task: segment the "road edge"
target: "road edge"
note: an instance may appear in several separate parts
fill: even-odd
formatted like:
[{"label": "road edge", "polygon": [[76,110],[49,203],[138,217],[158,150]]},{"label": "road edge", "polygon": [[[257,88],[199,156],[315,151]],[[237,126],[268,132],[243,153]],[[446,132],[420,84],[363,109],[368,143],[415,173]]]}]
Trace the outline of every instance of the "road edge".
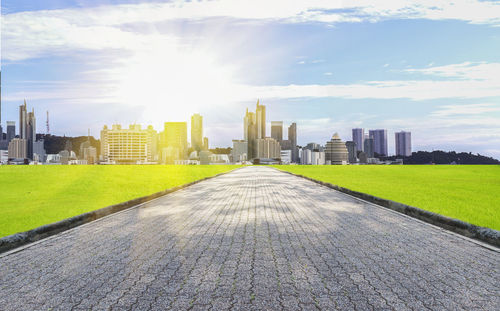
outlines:
[{"label": "road edge", "polygon": [[198,183],[224,175],[239,169],[242,167],[238,167],[231,170],[181,185],[148,195],[102,208],[45,225],[23,232],[16,233],[11,235],[0,238],[0,255],[12,250],[44,239],[74,228],[91,222],[110,215],[135,207],[166,195],[188,187]]},{"label": "road edge", "polygon": [[496,247],[500,247],[500,231],[471,224],[463,221],[438,214],[412,206],[386,199],[385,199],[361,192],[356,191],[309,177],[274,168],[279,171],[285,173],[308,180],[338,191],[363,200],[383,207],[436,226],[441,228],[458,234]]}]

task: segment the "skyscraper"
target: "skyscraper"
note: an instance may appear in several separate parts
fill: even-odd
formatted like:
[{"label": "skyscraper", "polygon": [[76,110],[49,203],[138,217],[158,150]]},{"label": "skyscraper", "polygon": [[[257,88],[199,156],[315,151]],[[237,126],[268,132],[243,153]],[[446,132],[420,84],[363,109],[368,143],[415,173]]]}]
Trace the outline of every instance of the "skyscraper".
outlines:
[{"label": "skyscraper", "polygon": [[249,112],[247,107],[246,113],[244,119],[244,140],[248,142],[248,149],[247,156],[249,160],[256,157],[256,150],[257,146],[256,143],[256,139],[258,139],[258,128],[257,124],[256,113]]},{"label": "skyscraper", "polygon": [[191,118],[191,146],[197,151],[199,151],[203,149],[203,117],[199,114],[194,114]]},{"label": "skyscraper", "polygon": [[348,151],[348,162],[352,164],[357,162],[357,152],[356,143],[353,141],[347,141],[345,144]]},{"label": "skyscraper", "polygon": [[399,132],[395,132],[395,150],[396,156],[411,156],[412,154],[411,141],[411,132],[408,132],[403,131]]},{"label": "skyscraper", "polygon": [[292,162],[297,163],[299,163],[299,154],[297,144],[297,127],[296,123],[293,123],[289,126],[288,131],[288,139],[290,142],[292,153]]},{"label": "skyscraper", "polygon": [[277,141],[281,143],[281,142],[283,139],[283,122],[281,121],[272,121],[271,124],[271,137]]},{"label": "skyscraper", "polygon": [[387,156],[388,154],[387,137],[387,130],[385,129],[379,129],[375,130],[370,130],[369,133],[369,137],[374,139],[374,152],[381,156]]},{"label": "skyscraper", "polygon": [[24,104],[19,106],[19,138],[22,139],[26,139],[27,133],[27,107],[26,100],[24,100]]},{"label": "skyscraper", "polygon": [[27,143],[26,139],[15,138],[9,143],[8,148],[8,158],[11,159],[25,159],[27,156]]},{"label": "skyscraper", "polygon": [[261,139],[266,137],[266,108],[264,105],[260,105],[258,99],[256,107],[256,114],[257,134],[257,139]]},{"label": "skyscraper", "polygon": [[364,141],[365,137],[364,130],[363,128],[354,128],[356,129],[352,129],[352,142],[353,140],[356,144],[356,150],[359,151],[364,151]]},{"label": "skyscraper", "polygon": [[26,134],[27,146],[27,156],[29,159],[33,159],[34,148],[34,144],[36,141],[36,120],[34,112],[34,108],[32,111],[27,114],[27,124],[26,128],[27,128]]},{"label": "skyscraper", "polygon": [[[173,160],[184,159],[187,157],[187,122],[165,122],[164,126],[164,130],[161,134],[160,144],[162,153],[168,152],[170,156],[168,157],[173,157]],[[167,152],[165,148],[170,148]]]},{"label": "skyscraper", "polygon": [[256,126],[256,118],[255,113],[251,112],[248,111],[248,107],[246,110],[246,113],[244,119],[244,140],[249,141],[249,135],[248,131],[249,127],[255,124]]},{"label": "skyscraper", "polygon": [[256,158],[280,158],[281,154],[281,150],[279,142],[272,138],[268,137],[267,138],[259,139],[256,140]]},{"label": "skyscraper", "polygon": [[364,141],[364,152],[367,158],[373,158],[374,156],[374,142],[373,138],[366,138]]},{"label": "skyscraper", "polygon": [[7,137],[6,137],[8,142],[15,138],[15,122],[13,121],[7,121],[7,130],[6,128]]}]

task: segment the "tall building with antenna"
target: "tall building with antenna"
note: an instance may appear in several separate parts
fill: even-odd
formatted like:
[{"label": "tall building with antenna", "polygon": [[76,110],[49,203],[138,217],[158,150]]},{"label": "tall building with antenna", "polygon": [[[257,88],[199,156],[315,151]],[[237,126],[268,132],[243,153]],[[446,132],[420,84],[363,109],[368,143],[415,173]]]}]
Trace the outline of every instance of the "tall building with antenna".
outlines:
[{"label": "tall building with antenna", "polygon": [[47,109],[46,116],[46,133],[47,135],[50,134],[49,119],[49,112]]}]

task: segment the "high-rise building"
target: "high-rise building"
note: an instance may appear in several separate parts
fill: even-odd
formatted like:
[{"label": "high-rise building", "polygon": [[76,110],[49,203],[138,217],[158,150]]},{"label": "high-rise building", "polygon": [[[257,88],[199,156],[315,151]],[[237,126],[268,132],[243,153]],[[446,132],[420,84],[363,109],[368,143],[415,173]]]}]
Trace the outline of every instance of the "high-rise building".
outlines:
[{"label": "high-rise building", "polygon": [[231,153],[232,155],[232,161],[235,162],[240,162],[247,161],[248,157],[247,153],[248,151],[248,142],[244,140],[233,140],[233,148]]},{"label": "high-rise building", "polygon": [[345,144],[341,139],[337,132],[332,137],[332,139],[326,143],[325,150],[325,161],[327,165],[339,165],[348,163],[348,151]]},{"label": "high-rise building", "polygon": [[364,151],[364,142],[365,136],[364,129],[362,128],[354,128],[356,129],[352,129],[352,142],[353,140],[356,144],[356,150],[359,151]]},{"label": "high-rise building", "polygon": [[[187,122],[165,122],[164,126],[164,130],[161,134],[160,139],[160,145],[162,156],[163,161],[169,164],[173,164],[175,160],[183,160],[187,158]],[[168,153],[168,157],[164,155]]]},{"label": "high-rise building", "polygon": [[194,114],[191,118],[191,146],[197,151],[199,151],[203,149],[203,117],[199,114]]},{"label": "high-rise building", "polygon": [[272,138],[281,143],[283,140],[283,122],[281,121],[272,121],[271,124],[271,138]]},{"label": "high-rise building", "polygon": [[293,123],[289,126],[288,131],[288,139],[290,142],[290,144],[292,152],[292,162],[297,163],[299,163],[299,154],[297,144],[297,127],[296,123]]},{"label": "high-rise building", "polygon": [[209,141],[208,137],[204,137],[203,140],[203,150],[209,150]]},{"label": "high-rise building", "polygon": [[36,161],[41,162],[45,162],[46,158],[46,152],[44,148],[44,140],[39,140],[33,143],[33,160]]},{"label": "high-rise building", "polygon": [[8,150],[8,155],[9,159],[23,159],[27,158],[27,139],[15,138],[9,143]]},{"label": "high-rise building", "polygon": [[356,143],[353,141],[348,141],[345,143],[348,153],[348,162],[352,164],[357,162],[357,152]]},{"label": "high-rise building", "polygon": [[412,154],[411,141],[411,132],[408,132],[403,131],[399,132],[395,132],[395,150],[396,156],[411,156]]},{"label": "high-rise building", "polygon": [[257,139],[261,139],[266,137],[266,108],[264,105],[260,105],[258,99],[256,107],[256,114],[257,134]]},{"label": "high-rise building", "polygon": [[147,162],[152,162],[156,159],[157,137],[157,133],[151,125],[146,129],[142,129],[140,125],[130,125],[128,129],[124,129],[119,125],[113,125],[110,130],[106,125],[101,132],[101,154],[102,158],[105,162],[126,163],[133,164]]},{"label": "high-rise building", "polygon": [[280,158],[281,154],[281,150],[279,142],[272,138],[268,137],[265,138],[256,140],[256,154],[255,158]]},{"label": "high-rise building", "polygon": [[19,138],[27,140],[27,153],[26,157],[33,160],[33,145],[36,140],[36,120],[34,112],[34,108],[31,112],[27,112],[27,106],[25,99],[23,105],[20,105],[19,110]]},{"label": "high-rise building", "polygon": [[366,138],[364,141],[364,152],[367,158],[374,158],[374,139],[372,138]]},{"label": "high-rise building", "polygon": [[370,130],[369,133],[369,137],[374,139],[374,152],[381,156],[386,156],[388,155],[387,134],[387,130],[385,129],[379,129],[375,130]]},{"label": "high-rise building", "polygon": [[34,108],[32,111],[27,114],[27,137],[26,135],[27,143],[27,156],[29,159],[33,159],[34,148],[34,144],[36,141],[36,120],[34,112]]},{"label": "high-rise building", "polygon": [[8,142],[15,138],[15,122],[13,121],[7,121],[6,138]]},{"label": "high-rise building", "polygon": [[248,148],[247,155],[249,160],[255,158],[256,156],[256,147],[257,131],[256,114],[252,112],[249,112],[247,108],[247,110],[244,119],[244,140],[248,142]]},{"label": "high-rise building", "polygon": [[27,135],[27,107],[26,100],[24,100],[24,104],[19,106],[19,138],[22,139],[26,139]]}]

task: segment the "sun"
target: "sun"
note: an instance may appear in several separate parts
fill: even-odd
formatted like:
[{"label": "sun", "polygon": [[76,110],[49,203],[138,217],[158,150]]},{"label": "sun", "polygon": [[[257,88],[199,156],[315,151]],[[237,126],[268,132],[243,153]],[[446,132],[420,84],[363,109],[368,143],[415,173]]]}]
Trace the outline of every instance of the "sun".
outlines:
[{"label": "sun", "polygon": [[144,108],[142,119],[155,123],[171,120],[187,120],[189,115],[216,104],[231,90],[231,85],[234,85],[234,70],[229,66],[218,63],[216,57],[207,50],[157,48],[138,52],[124,63],[121,67],[113,69],[112,75],[116,81],[117,88],[115,92],[116,100],[125,106],[140,106]]}]

